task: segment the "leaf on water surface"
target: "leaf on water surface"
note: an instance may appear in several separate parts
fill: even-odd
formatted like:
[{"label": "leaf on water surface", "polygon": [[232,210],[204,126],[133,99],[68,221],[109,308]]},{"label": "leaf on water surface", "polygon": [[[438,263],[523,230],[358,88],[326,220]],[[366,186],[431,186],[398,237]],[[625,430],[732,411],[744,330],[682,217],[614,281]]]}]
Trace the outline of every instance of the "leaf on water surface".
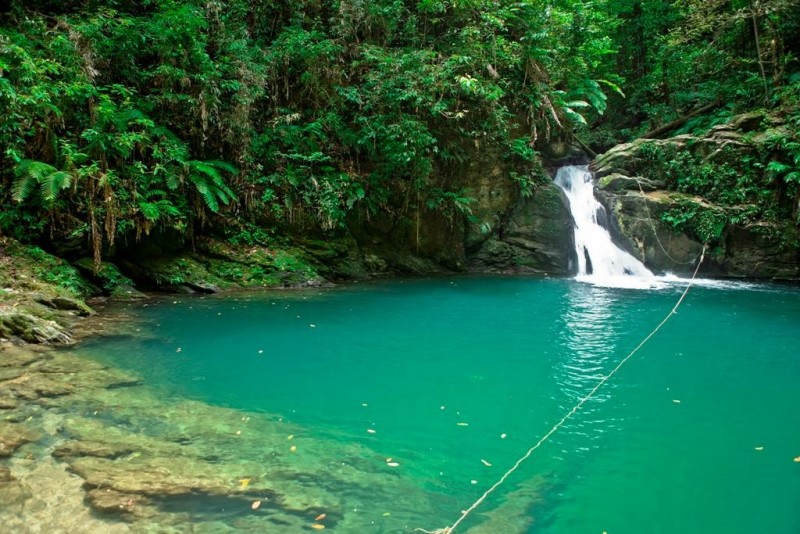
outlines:
[{"label": "leaf on water surface", "polygon": [[505,439],[507,436],[507,434],[506,433],[502,433],[500,436],[501,439]]},{"label": "leaf on water surface", "polygon": [[763,451],[764,449],[764,447],[762,446],[756,446],[755,449],[757,451]]},{"label": "leaf on water surface", "polygon": [[398,467],[400,464],[397,462],[387,462],[387,466],[392,467]]},{"label": "leaf on water surface", "polygon": [[800,463],[800,456],[799,456],[795,458],[794,457],[794,462]]},{"label": "leaf on water surface", "polygon": [[672,402],[678,404],[682,403],[681,402],[681,401],[677,399],[673,399]]},{"label": "leaf on water surface", "polygon": [[491,467],[492,465],[492,464],[484,459],[482,459],[480,460],[482,464],[488,467]]},{"label": "leaf on water surface", "polygon": [[376,430],[369,428],[368,430],[367,428],[367,433],[371,434],[375,434],[376,432]]},{"label": "leaf on water surface", "polygon": [[326,518],[326,514],[325,513],[321,513],[313,520],[318,521],[320,521]]},{"label": "leaf on water surface", "polygon": [[296,453],[297,447],[296,445],[292,445],[290,448],[290,452],[294,453],[295,451]]},{"label": "leaf on water surface", "polygon": [[311,529],[312,528],[316,530],[321,530],[326,528],[325,525],[319,523],[315,523],[311,525]]},{"label": "leaf on water surface", "polygon": [[258,500],[252,503],[251,507],[253,510],[257,510],[260,506],[262,501]]},{"label": "leaf on water surface", "polygon": [[244,479],[240,479],[239,484],[240,484],[239,489],[240,491],[244,491],[249,485],[252,479],[248,478],[242,478]]},{"label": "leaf on water surface", "polygon": [[469,426],[468,423],[464,422],[457,422],[456,425],[458,426],[462,426],[464,427]]},{"label": "leaf on water surface", "polygon": [[288,440],[292,440],[294,438],[294,434],[292,434],[288,436],[287,439]]}]

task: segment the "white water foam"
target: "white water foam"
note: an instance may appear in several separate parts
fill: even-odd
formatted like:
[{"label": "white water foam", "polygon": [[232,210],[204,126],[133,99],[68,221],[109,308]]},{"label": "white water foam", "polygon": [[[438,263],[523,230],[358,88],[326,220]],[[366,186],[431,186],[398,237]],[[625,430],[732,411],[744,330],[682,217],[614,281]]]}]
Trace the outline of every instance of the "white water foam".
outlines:
[{"label": "white water foam", "polygon": [[[567,166],[559,168],[554,182],[566,192],[574,222],[575,249],[578,263],[576,280],[601,287],[632,289],[662,289],[685,284],[688,280],[669,273],[662,276],[656,276],[641,262],[629,253],[621,249],[613,242],[608,228],[610,220],[605,208],[594,196],[594,186],[591,174],[586,166]],[[731,289],[753,289],[760,286],[743,281],[704,279],[694,279],[694,285],[710,288]]]},{"label": "white water foam", "polygon": [[604,207],[595,198],[592,177],[585,166],[567,166],[559,168],[554,182],[566,192],[574,222],[574,232],[575,248],[578,264],[576,280],[600,286],[645,289],[664,287],[665,283],[661,281],[640,261],[614,243],[608,230],[609,218]]}]

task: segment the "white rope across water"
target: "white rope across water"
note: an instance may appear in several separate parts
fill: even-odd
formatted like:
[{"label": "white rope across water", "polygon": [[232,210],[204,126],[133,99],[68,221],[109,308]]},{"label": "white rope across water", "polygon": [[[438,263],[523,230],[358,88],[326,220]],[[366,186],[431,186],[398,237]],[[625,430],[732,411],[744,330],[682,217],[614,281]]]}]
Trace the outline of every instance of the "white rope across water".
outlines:
[{"label": "white rope across water", "polygon": [[451,534],[466,518],[472,512],[512,474],[519,468],[522,463],[526,460],[562,426],[610,379],[658,332],[677,311],[691,288],[703,261],[706,250],[704,246],[693,274],[682,294],[672,309],[660,323],[624,358],[616,366],[613,370],[601,379],[589,393],[585,396],[567,413],[522,456],[513,465],[501,478],[481,495],[470,507],[463,511],[460,517],[452,525],[430,531],[420,528],[415,529],[415,531],[431,534]]}]

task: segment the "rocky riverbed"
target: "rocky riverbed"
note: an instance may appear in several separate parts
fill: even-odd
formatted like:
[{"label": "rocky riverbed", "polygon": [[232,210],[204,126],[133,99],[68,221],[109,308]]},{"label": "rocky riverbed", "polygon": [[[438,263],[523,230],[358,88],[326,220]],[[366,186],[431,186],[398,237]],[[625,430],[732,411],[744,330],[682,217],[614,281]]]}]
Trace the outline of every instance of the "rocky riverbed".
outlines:
[{"label": "rocky riverbed", "polygon": [[[412,529],[424,518],[436,517],[437,509],[452,510],[463,504],[450,503],[445,495],[423,490],[386,464],[388,452],[322,435],[313,429],[295,425],[274,414],[249,413],[169,395],[142,382],[139,377],[80,356],[73,351],[2,342],[0,350],[0,523],[14,532],[301,532],[327,528],[339,532],[393,532]],[[512,498],[485,518],[477,533],[500,520],[505,532],[523,532],[532,519]],[[542,490],[544,481],[536,480],[521,486],[527,503]]]}]

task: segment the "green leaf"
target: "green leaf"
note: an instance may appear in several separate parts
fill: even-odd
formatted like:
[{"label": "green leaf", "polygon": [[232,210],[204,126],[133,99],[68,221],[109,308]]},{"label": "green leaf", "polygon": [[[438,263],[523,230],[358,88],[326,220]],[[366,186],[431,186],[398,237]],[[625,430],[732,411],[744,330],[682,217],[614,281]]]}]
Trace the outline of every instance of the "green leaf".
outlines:
[{"label": "green leaf", "polygon": [[604,79],[597,79],[596,82],[601,83],[607,86],[622,97],[626,99],[626,96],[620,87],[616,84],[608,80]]}]

